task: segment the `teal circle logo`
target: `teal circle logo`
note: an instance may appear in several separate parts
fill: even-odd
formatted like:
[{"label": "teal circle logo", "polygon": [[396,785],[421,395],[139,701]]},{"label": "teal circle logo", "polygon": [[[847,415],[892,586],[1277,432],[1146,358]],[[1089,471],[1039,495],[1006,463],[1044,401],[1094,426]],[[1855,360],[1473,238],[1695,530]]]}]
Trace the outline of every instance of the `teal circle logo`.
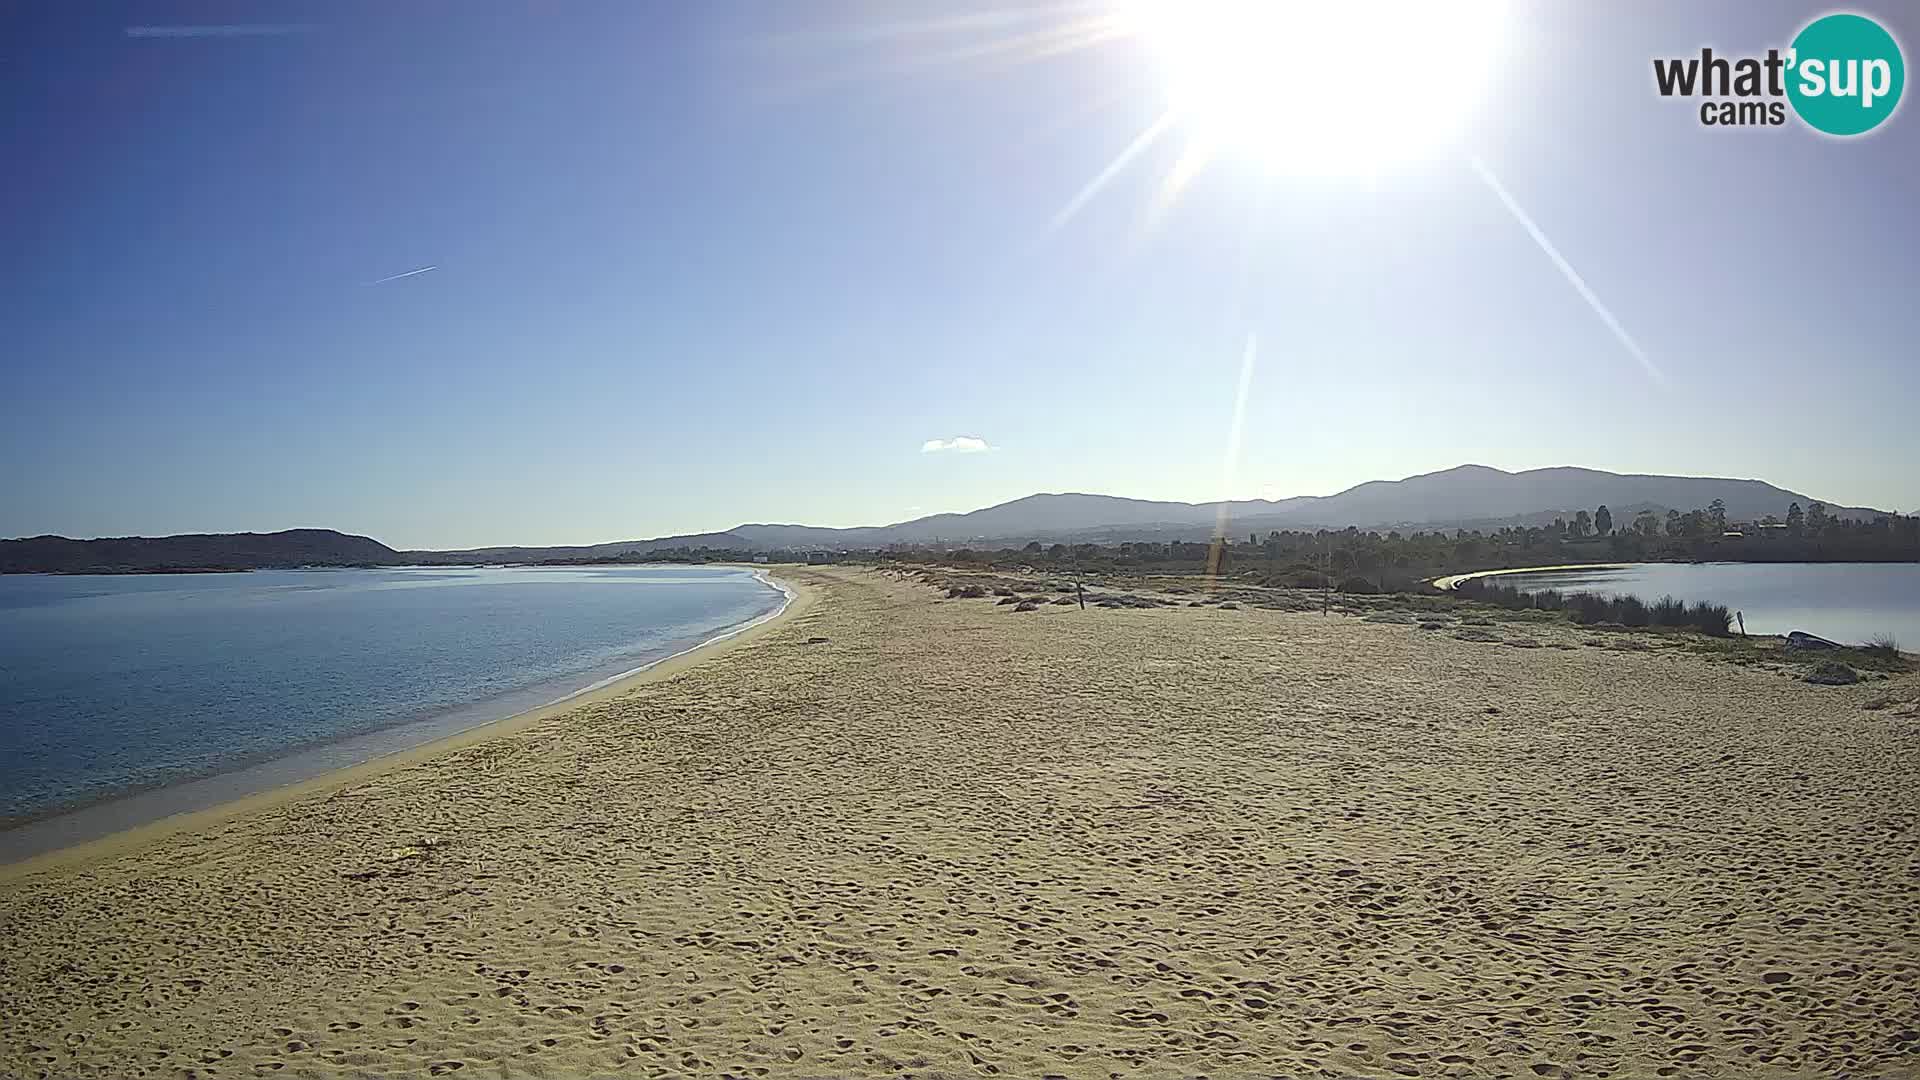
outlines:
[{"label": "teal circle logo", "polygon": [[1873,20],[1850,12],[1821,16],[1801,30],[1791,44],[1787,93],[1795,112],[1810,126],[1831,136],[1853,136],[1868,132],[1886,120],[1896,109],[1904,86],[1904,62],[1899,46],[1890,33]]}]

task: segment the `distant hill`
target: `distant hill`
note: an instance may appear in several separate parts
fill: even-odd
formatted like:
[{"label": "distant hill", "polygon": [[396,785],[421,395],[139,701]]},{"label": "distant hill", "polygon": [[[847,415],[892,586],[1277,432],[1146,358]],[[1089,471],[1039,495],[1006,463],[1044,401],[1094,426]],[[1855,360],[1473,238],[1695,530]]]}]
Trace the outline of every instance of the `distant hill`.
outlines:
[{"label": "distant hill", "polygon": [[403,562],[398,552],[370,538],[321,529],[298,529],[271,533],[196,534],[161,537],[130,537],[77,540],[54,536],[0,540],[0,573],[138,572],[171,569],[250,569],[272,567],[383,564]]},{"label": "distant hill", "polygon": [[[1771,514],[1783,516],[1792,502],[1807,506],[1813,498],[1757,480],[1614,473],[1575,467],[1545,468],[1514,473],[1479,465],[1464,466],[1396,481],[1369,481],[1329,497],[1284,500],[1285,514],[1329,526],[1425,523],[1493,519],[1594,508],[1603,503],[1618,509],[1638,503],[1684,511],[1706,507],[1716,498],[1724,500],[1730,519],[1749,520]],[[1884,511],[1829,505],[1829,510],[1842,516],[1872,517]]]},{"label": "distant hill", "polygon": [[[1752,520],[1771,514],[1783,517],[1794,501],[1808,507],[1814,498],[1756,480],[1621,474],[1569,466],[1512,473],[1477,464],[1397,480],[1366,482],[1331,496],[1205,503],[1155,501],[1076,493],[1033,495],[968,513],[935,515],[881,527],[829,529],[792,525],[741,525],[729,531],[762,547],[859,547],[903,543],[1041,540],[1114,541],[1210,535],[1224,507],[1233,532],[1348,527],[1376,528],[1497,527],[1502,524],[1541,523],[1607,503],[1618,518],[1644,508],[1690,510],[1724,499],[1731,520]],[[1831,514],[1871,519],[1885,511],[1828,504]]]},{"label": "distant hill", "polygon": [[[1641,509],[1689,511],[1722,499],[1733,521],[1785,515],[1790,504],[1810,505],[1814,498],[1757,480],[1626,474],[1566,466],[1513,473],[1476,464],[1401,479],[1367,482],[1330,496],[1214,503],[1169,502],[1075,493],[1033,495],[966,513],[940,514],[887,525],[839,528],[784,524],[744,524],[726,531],[559,547],[508,546],[447,551],[395,551],[375,541],[325,530],[296,530],[278,533],[73,541],[53,536],[0,542],[0,572],[318,565],[369,563],[443,565],[468,563],[614,559],[675,547],[752,551],[873,548],[902,543],[984,544],[1197,539],[1209,536],[1224,512],[1233,536],[1279,530],[1357,527],[1374,529],[1493,528],[1508,524],[1540,524],[1606,503],[1623,526]],[[1874,518],[1885,511],[1827,504],[1838,517]]]},{"label": "distant hill", "polygon": [[407,563],[426,565],[450,565],[480,563],[508,563],[578,559],[615,559],[629,555],[645,554],[658,549],[684,547],[735,550],[753,550],[763,546],[733,532],[714,532],[639,540],[610,542],[601,544],[545,547],[509,546],[441,551],[425,550],[399,553]]},{"label": "distant hill", "polygon": [[[1623,524],[1641,509],[1690,511],[1722,498],[1733,521],[1784,515],[1793,502],[1809,506],[1814,498],[1755,480],[1623,474],[1567,466],[1514,473],[1475,464],[1396,480],[1367,482],[1331,496],[1226,502],[1228,528],[1236,535],[1274,530],[1330,528],[1494,528],[1508,524],[1540,524],[1606,503]],[[938,514],[888,525],[836,528],[767,523],[742,524],[724,532],[682,535],[575,547],[521,547],[406,553],[410,559],[423,562],[522,561],[615,557],[677,547],[760,551],[873,548],[905,543],[1107,542],[1206,538],[1218,523],[1223,504],[1144,500],[1093,494],[1036,494],[967,513]],[[1837,516],[1871,518],[1884,511],[1828,505]]]}]

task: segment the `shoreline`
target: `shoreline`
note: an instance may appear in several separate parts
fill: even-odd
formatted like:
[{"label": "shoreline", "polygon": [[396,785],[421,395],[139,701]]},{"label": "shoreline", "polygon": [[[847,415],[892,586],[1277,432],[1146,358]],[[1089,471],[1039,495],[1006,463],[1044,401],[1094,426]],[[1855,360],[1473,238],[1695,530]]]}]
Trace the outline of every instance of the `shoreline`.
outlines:
[{"label": "shoreline", "polygon": [[[178,814],[213,808],[264,791],[310,779],[542,709],[551,708],[638,675],[650,667],[775,618],[793,596],[783,583],[756,572],[751,576],[781,595],[774,607],[706,636],[689,636],[661,643],[658,655],[638,654],[645,658],[609,673],[582,672],[568,678],[505,691],[488,697],[397,718],[370,729],[353,731],[315,741],[223,760],[204,771],[192,771],[104,790],[0,820],[0,866],[40,853],[34,850],[14,855],[8,838],[57,820],[104,813],[136,801],[166,802],[184,795],[188,804],[145,816],[129,812],[130,823],[77,837],[60,848]],[[193,789],[224,785],[233,789],[211,801],[194,801]],[[315,768],[315,762],[356,753],[364,756]],[[251,774],[262,780],[249,786],[243,779]],[[560,691],[583,676],[588,682]],[[505,712],[495,712],[503,703],[515,699]],[[729,569],[754,570],[751,566],[733,565]]]},{"label": "shoreline", "polygon": [[1589,563],[1585,564],[1570,564],[1486,570],[1438,577],[1429,582],[1434,588],[1444,591],[1454,591],[1461,584],[1467,581],[1487,577],[1532,573],[1611,569],[1626,569],[1641,563]]},{"label": "shoreline", "polygon": [[[366,779],[495,737],[510,734],[595,702],[616,697],[636,687],[664,680],[761,635],[784,620],[808,609],[814,598],[811,588],[779,578],[764,567],[746,567],[756,579],[783,595],[776,607],[687,647],[574,690],[552,701],[373,757],[198,807],[108,829],[12,857],[0,850],[0,883],[40,871],[106,857],[188,830]],[[83,815],[103,814],[128,800],[290,762],[318,752],[324,747],[295,752],[239,769],[189,779],[176,784],[123,793],[20,822],[0,831],[0,837],[44,830]],[[383,733],[370,731],[335,744],[342,745]]]}]

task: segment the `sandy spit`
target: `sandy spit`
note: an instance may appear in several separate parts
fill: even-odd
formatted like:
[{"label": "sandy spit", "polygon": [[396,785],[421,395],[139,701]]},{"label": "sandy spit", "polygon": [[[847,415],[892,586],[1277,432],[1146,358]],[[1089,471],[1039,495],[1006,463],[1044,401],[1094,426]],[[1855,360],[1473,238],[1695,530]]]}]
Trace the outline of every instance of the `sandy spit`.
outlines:
[{"label": "sandy spit", "polygon": [[1524,649],[1352,618],[1266,610],[1039,608],[954,599],[869,569],[782,571],[805,586],[805,608],[700,660],[512,727],[26,866],[0,880],[0,1076],[636,1076],[1377,1077],[1908,1076],[1920,1071],[1920,725],[1912,707],[1862,708],[1916,682],[1822,688],[1681,653],[1583,648],[1572,630],[1528,631],[1546,647]]},{"label": "sandy spit", "polygon": [[1467,581],[1493,577],[1565,571],[1624,569],[1635,564],[1617,563],[1596,563],[1566,564],[1486,570],[1444,576],[1434,579],[1431,583],[1434,588],[1442,590],[1454,590]]}]

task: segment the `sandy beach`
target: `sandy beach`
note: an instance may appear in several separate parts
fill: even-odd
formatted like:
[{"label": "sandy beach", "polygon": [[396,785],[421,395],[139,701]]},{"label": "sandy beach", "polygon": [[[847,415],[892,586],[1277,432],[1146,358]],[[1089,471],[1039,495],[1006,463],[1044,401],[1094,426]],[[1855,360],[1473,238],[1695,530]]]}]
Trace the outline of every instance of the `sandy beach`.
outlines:
[{"label": "sandy beach", "polygon": [[1826,688],[1668,648],[1593,648],[1573,625],[1528,626],[1529,648],[1340,615],[1258,609],[1013,607],[959,598],[874,569],[780,570],[802,593],[784,618],[611,691],[449,744],[0,871],[0,1076],[518,1076],[1376,1077],[1913,1076],[1920,1061],[1920,676]]}]

